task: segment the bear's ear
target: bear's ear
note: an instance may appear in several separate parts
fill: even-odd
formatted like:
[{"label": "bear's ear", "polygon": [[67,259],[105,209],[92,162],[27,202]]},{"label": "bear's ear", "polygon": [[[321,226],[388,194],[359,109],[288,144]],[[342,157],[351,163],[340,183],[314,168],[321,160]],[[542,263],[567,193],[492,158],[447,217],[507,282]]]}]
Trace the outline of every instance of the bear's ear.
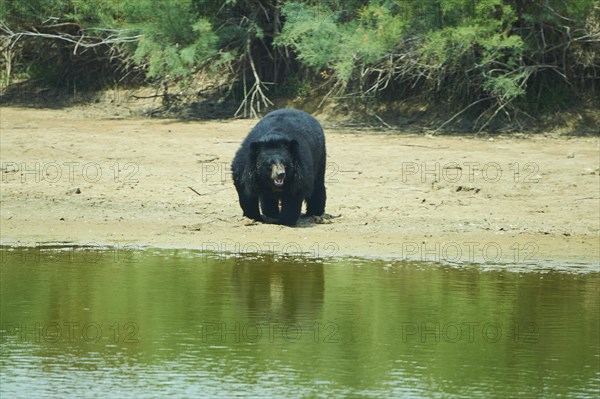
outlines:
[{"label": "bear's ear", "polygon": [[258,142],[251,142],[250,145],[250,157],[252,160],[256,160],[257,157],[260,150],[260,143]]},{"label": "bear's ear", "polygon": [[297,154],[299,149],[299,144],[297,140],[295,139],[293,139],[289,141],[288,147],[291,154]]}]

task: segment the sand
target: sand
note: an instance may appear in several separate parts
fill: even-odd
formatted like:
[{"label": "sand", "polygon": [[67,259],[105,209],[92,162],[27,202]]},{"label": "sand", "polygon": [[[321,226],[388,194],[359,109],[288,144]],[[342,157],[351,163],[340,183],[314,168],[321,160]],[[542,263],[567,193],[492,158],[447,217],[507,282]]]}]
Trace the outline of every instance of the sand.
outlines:
[{"label": "sand", "polygon": [[92,108],[43,109],[4,107],[0,112],[1,158],[1,240],[4,245],[38,245],[49,242],[143,247],[192,248],[227,253],[263,252],[278,255],[305,255],[316,258],[338,256],[419,260],[450,263],[484,262],[529,265],[547,262],[597,264],[600,258],[600,153],[598,137],[502,136],[440,136],[334,129],[324,120],[328,150],[326,215],[321,218],[303,218],[297,227],[257,223],[243,217],[228,169],[238,145],[257,120],[187,121],[110,116],[94,112]]}]

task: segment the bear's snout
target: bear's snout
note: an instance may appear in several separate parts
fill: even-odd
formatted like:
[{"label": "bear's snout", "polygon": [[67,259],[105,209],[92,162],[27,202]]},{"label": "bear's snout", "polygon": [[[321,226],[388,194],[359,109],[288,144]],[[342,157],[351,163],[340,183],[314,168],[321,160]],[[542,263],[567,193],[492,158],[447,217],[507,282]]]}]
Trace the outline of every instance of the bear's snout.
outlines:
[{"label": "bear's snout", "polygon": [[281,163],[276,163],[271,165],[271,177],[275,186],[279,186],[277,187],[283,186],[285,179],[286,172],[285,171],[285,165]]}]

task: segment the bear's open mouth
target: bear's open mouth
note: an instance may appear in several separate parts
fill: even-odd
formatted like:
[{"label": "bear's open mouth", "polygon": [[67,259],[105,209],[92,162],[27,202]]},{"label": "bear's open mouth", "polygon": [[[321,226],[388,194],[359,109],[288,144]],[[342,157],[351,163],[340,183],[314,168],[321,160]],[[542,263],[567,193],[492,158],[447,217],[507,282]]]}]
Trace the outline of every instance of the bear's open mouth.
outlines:
[{"label": "bear's open mouth", "polygon": [[286,177],[285,169],[285,165],[282,163],[276,163],[271,165],[271,177],[273,181],[273,183],[276,187],[280,187],[284,185],[285,175]]},{"label": "bear's open mouth", "polygon": [[284,182],[285,176],[279,176],[273,180],[275,186],[276,186],[280,187],[284,185]]}]

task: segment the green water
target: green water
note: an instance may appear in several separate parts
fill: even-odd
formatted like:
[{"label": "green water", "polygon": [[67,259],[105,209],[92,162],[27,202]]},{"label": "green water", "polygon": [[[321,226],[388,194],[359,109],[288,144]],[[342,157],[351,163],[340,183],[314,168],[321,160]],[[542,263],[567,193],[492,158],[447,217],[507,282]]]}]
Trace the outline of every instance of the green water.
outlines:
[{"label": "green water", "polygon": [[139,398],[240,397],[305,398],[320,397],[395,397],[598,398],[600,380],[599,299],[600,275],[594,265],[571,273],[548,267],[528,272],[506,268],[487,269],[474,265],[455,267],[410,262],[298,259],[253,256],[216,257],[193,251],[139,250],[133,248],[35,249],[2,247],[1,265],[0,398],[89,397]]}]

